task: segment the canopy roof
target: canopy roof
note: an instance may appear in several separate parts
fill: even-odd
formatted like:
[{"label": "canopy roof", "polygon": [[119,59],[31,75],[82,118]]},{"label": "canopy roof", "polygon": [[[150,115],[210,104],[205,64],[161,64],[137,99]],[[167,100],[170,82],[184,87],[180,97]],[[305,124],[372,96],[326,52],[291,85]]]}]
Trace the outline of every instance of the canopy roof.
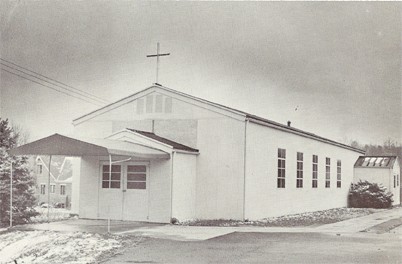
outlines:
[{"label": "canopy roof", "polygon": [[170,154],[161,150],[142,145],[124,141],[107,139],[79,139],[56,134],[50,136],[18,147],[10,150],[10,154],[15,155],[53,155],[76,156],[78,157],[83,156],[102,156],[115,155],[126,156],[149,159],[170,159]]}]

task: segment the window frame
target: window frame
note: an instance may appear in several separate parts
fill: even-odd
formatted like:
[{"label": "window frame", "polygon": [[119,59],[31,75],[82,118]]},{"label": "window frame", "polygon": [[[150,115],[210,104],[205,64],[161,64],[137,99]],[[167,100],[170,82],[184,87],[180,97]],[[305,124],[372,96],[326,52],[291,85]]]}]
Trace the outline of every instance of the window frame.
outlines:
[{"label": "window frame", "polygon": [[278,148],[277,151],[277,188],[280,189],[286,188],[286,149]]},{"label": "window frame", "polygon": [[[123,169],[123,164],[112,164],[112,169],[111,174],[110,176],[109,169],[109,163],[107,162],[101,164],[101,185],[101,189],[111,189],[118,190],[122,189],[122,178],[124,174]],[[112,180],[112,178],[113,174],[117,174],[117,172],[115,171],[113,171],[113,166],[118,167],[120,167],[119,176],[120,174],[119,180]],[[119,187],[118,188],[112,187],[112,183],[114,183],[117,182],[119,183]],[[107,180],[104,179],[104,175],[105,173],[109,176]],[[104,187],[104,183],[107,182],[108,182],[108,187]],[[107,169],[105,172],[103,169],[106,165]]]},{"label": "window frame", "polygon": [[312,158],[312,188],[318,188],[318,155],[314,155],[313,153]]},{"label": "window frame", "polygon": [[296,157],[297,155],[296,168],[296,188],[303,188],[303,153],[301,152],[297,152]]},{"label": "window frame", "polygon": [[46,184],[45,183],[41,183],[40,186],[40,194],[42,195],[46,195]]},{"label": "window frame", "polygon": [[338,160],[337,161],[337,188],[341,188],[342,186],[342,163],[340,159]]},{"label": "window frame", "polygon": [[325,166],[326,170],[325,171],[325,188],[330,188],[331,181],[330,178],[331,160],[329,157],[326,157],[326,161]]},{"label": "window frame", "polygon": [[51,194],[55,194],[56,190],[56,184],[50,184],[50,192]]},{"label": "window frame", "polygon": [[60,195],[66,195],[66,185],[65,184],[61,184],[60,187]]},{"label": "window frame", "polygon": [[[128,163],[124,165],[125,171],[124,176],[125,174],[125,182],[123,183],[126,191],[127,190],[134,191],[132,190],[139,191],[146,191],[149,186],[148,180],[149,176],[149,167],[147,163]],[[129,180],[129,174],[134,175],[141,175],[145,174],[145,180]],[[135,172],[137,171],[129,172],[129,166],[141,166],[145,167],[145,171],[141,171]],[[129,183],[145,183],[145,188],[129,188]]]}]

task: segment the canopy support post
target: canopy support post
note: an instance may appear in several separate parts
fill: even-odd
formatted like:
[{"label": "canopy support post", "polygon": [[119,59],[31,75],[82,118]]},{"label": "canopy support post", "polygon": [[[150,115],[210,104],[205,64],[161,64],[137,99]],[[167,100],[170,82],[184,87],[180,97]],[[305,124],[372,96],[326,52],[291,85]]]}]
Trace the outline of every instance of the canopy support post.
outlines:
[{"label": "canopy support post", "polygon": [[50,221],[50,189],[51,191],[50,185],[51,169],[51,164],[52,156],[51,154],[49,159],[48,174],[48,190],[47,205],[48,203],[47,210],[47,218],[49,224]]},{"label": "canopy support post", "polygon": [[10,165],[10,220],[10,229],[13,225],[13,164],[11,160]]},{"label": "canopy support post", "polygon": [[[110,153],[109,155],[109,188],[112,186],[110,186],[111,184],[112,168],[112,157]],[[110,232],[110,204],[108,201],[108,215],[107,230],[108,235]]]}]

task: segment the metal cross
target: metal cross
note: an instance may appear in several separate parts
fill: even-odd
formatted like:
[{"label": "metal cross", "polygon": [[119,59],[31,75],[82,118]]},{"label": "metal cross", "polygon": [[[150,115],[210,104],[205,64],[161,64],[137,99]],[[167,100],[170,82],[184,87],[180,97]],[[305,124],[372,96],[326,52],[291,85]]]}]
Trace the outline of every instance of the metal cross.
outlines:
[{"label": "metal cross", "polygon": [[157,53],[153,55],[148,55],[145,57],[156,57],[157,59],[156,76],[156,83],[158,83],[158,79],[159,65],[159,57],[163,56],[167,56],[171,54],[169,53],[162,54],[158,53],[160,52],[160,45],[158,41],[157,46]]}]

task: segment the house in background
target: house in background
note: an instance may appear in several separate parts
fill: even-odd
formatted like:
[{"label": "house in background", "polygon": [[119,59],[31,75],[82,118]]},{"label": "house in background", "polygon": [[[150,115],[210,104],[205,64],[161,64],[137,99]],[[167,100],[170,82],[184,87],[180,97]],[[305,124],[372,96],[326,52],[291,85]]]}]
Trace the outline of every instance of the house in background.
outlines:
[{"label": "house in background", "polygon": [[71,208],[72,188],[72,183],[73,169],[72,158],[61,156],[53,156],[50,167],[50,189],[49,186],[49,157],[43,156],[37,156],[35,163],[36,169],[35,174],[36,184],[35,193],[39,204],[49,203],[51,206],[57,203],[64,208]]},{"label": "house in background", "polygon": [[180,220],[193,219],[253,219],[334,208],[347,206],[348,191],[353,179],[353,166],[358,156],[365,153],[360,150],[293,127],[289,124],[282,124],[186,94],[157,84],[74,120],[74,135],[68,137],[56,134],[13,149],[12,154],[35,154],[81,156],[79,176],[73,182],[78,202],[73,204],[81,218],[128,220],[169,223],[173,217]]},{"label": "house in background", "polygon": [[360,156],[357,160],[354,166],[354,182],[357,182],[361,180],[379,184],[387,188],[387,192],[388,191],[393,194],[393,205],[400,204],[400,165],[399,160],[397,156]]}]

